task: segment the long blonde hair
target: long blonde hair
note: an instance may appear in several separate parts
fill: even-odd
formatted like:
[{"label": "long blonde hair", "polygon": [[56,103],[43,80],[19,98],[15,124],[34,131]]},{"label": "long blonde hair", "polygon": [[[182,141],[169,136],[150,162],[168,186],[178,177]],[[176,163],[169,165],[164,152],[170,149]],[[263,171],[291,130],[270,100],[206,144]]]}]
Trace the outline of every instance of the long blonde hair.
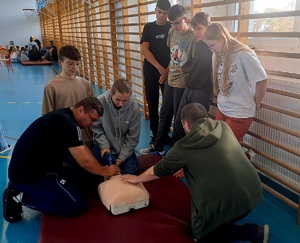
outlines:
[{"label": "long blonde hair", "polygon": [[[228,88],[227,86],[230,66],[232,62],[232,55],[240,51],[245,51],[254,52],[248,46],[239,41],[232,37],[226,27],[218,23],[211,23],[206,29],[203,40],[218,40],[223,39],[225,42],[223,49],[223,55],[222,57],[218,55],[214,55],[213,80],[214,92],[214,96],[218,96],[217,95],[220,89],[221,90],[226,93]],[[219,64],[223,60],[223,87],[218,87],[218,83],[217,76]]]}]

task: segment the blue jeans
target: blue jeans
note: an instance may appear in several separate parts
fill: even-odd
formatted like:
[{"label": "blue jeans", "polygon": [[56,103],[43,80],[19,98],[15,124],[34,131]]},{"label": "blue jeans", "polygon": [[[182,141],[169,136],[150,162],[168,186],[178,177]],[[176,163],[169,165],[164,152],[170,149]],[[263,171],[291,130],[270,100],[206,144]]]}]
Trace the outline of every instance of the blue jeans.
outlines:
[{"label": "blue jeans", "polygon": [[5,150],[8,146],[7,142],[6,141],[3,129],[1,122],[0,123],[0,151],[1,151]]},{"label": "blue jeans", "polygon": [[[135,153],[134,151],[130,157],[129,157],[119,166],[121,170],[121,174],[136,174],[138,170],[139,167],[137,158]],[[94,156],[98,161],[100,164],[105,165],[104,159],[100,156],[100,149],[98,145],[96,144],[95,143],[91,150]],[[117,159],[118,155],[117,154],[113,154]]]}]

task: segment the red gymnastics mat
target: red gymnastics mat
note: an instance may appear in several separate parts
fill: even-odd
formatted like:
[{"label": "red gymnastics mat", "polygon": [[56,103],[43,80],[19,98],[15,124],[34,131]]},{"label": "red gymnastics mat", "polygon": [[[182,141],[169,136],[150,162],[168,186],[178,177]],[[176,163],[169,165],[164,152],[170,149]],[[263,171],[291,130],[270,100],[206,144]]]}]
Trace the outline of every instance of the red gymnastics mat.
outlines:
[{"label": "red gymnastics mat", "polygon": [[21,63],[23,66],[27,66],[40,65],[50,65],[54,64],[50,61],[46,60],[43,60],[39,61],[21,61]]},{"label": "red gymnastics mat", "polygon": [[189,234],[189,230],[191,218],[190,194],[186,185],[179,179],[172,176],[169,176],[149,182],[143,183],[150,194],[150,203],[147,207],[123,214],[115,215],[108,211],[97,196],[91,203],[88,211],[78,216],[72,217],[61,217],[44,214],[42,216],[39,243],[80,243],[84,242],[93,243],[105,242],[114,243],[135,243],[139,242],[144,243],[164,243],[168,242],[177,243],[192,243],[194,241]]},{"label": "red gymnastics mat", "polygon": [[[94,195],[93,200],[90,200],[90,206],[88,211],[80,215],[72,217],[61,217],[45,214],[42,215],[41,225],[39,239],[39,243],[81,243],[85,242],[92,243],[106,242],[113,243],[165,243],[169,242],[176,243],[192,243],[194,241],[189,234],[189,230],[191,221],[191,207],[190,194],[187,186],[179,179],[172,176],[168,176],[149,182],[143,183],[150,194],[150,203],[147,207],[123,214],[117,215],[112,215],[102,203],[98,195]],[[151,166],[155,164],[161,159],[161,155],[151,154],[137,156],[140,168],[139,173],[141,173]]]}]

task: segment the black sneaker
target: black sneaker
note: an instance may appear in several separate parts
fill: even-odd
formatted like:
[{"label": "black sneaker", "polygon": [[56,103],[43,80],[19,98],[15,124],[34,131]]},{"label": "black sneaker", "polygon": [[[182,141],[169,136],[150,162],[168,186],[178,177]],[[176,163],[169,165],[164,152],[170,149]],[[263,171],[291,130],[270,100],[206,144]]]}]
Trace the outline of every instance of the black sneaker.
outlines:
[{"label": "black sneaker", "polygon": [[269,225],[266,224],[262,226],[260,225],[258,225],[258,229],[255,241],[252,242],[255,243],[268,243],[269,229]]},{"label": "black sneaker", "polygon": [[3,216],[5,220],[11,223],[14,223],[20,221],[22,218],[22,204],[20,200],[16,197],[21,193],[18,191],[9,183],[8,187],[4,190],[3,195]]},{"label": "black sneaker", "polygon": [[156,138],[153,136],[152,135],[149,143],[149,145],[156,143],[155,142]]}]

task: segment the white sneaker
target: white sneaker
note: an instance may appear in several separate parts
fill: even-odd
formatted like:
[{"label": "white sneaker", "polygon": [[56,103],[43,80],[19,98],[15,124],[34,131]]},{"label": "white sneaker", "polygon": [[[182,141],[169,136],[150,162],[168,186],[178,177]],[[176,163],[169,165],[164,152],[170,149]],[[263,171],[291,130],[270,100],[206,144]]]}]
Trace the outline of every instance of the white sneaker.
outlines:
[{"label": "white sneaker", "polygon": [[142,154],[147,154],[157,152],[161,155],[163,155],[165,153],[164,149],[160,148],[155,148],[153,144],[150,144],[147,148],[141,149],[140,152]]},{"label": "white sneaker", "polygon": [[11,145],[7,145],[9,146],[5,149],[1,151],[0,150],[0,154],[2,154],[8,151],[12,148]]}]

